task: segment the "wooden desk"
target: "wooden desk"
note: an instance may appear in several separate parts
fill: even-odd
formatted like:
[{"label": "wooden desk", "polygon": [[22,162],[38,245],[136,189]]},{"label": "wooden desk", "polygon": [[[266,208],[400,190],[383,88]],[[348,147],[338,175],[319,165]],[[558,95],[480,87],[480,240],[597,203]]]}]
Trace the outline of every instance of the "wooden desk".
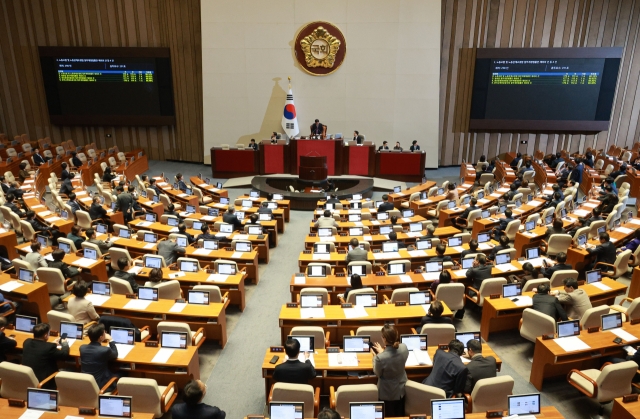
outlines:
[{"label": "wooden desk", "polygon": [[247,277],[252,283],[257,284],[259,281],[258,256],[258,252],[254,250],[250,252],[241,252],[237,255],[236,252],[222,249],[209,251],[206,255],[202,254],[203,249],[196,249],[192,246],[189,246],[186,250],[185,257],[195,258],[205,262],[211,262],[220,259],[235,261],[238,265],[238,269],[246,271]]},{"label": "wooden desk", "polygon": [[622,397],[614,399],[612,410],[611,413],[611,418],[620,419],[632,419],[640,417],[640,402],[622,403]]},{"label": "wooden desk", "polygon": [[428,192],[432,187],[436,186],[436,183],[432,181],[427,181],[424,183],[422,183],[413,187],[402,190],[397,193],[388,194],[389,202],[393,202],[396,207],[401,203],[407,201],[412,194],[417,192],[419,193],[424,192]]},{"label": "wooden desk", "polygon": [[[338,226],[336,230],[340,231],[347,232],[349,228],[358,227],[369,227],[370,231],[373,229],[379,229],[379,226],[386,225],[391,225],[390,220],[384,220],[380,221],[376,220],[362,220],[361,222],[337,221]],[[398,218],[397,224],[407,228],[409,224],[425,221],[427,220],[423,217],[415,214],[413,217],[407,218]],[[317,229],[312,220],[309,225],[311,233],[317,232]],[[374,209],[369,209],[372,213],[377,211]]]},{"label": "wooden desk", "polygon": [[[427,217],[427,213],[430,209],[434,209],[440,201],[444,200],[449,189],[445,190],[443,195],[435,195],[430,197],[426,199],[416,200],[410,202],[410,209],[413,209],[415,214],[420,216]],[[457,187],[458,195],[461,196],[470,193],[474,186],[473,180],[472,182],[462,184],[462,185]]]},{"label": "wooden desk", "polygon": [[[396,306],[392,304],[380,304],[376,307],[365,307],[368,317],[349,319],[345,317],[344,310],[340,305],[330,305],[324,306],[325,318],[301,318],[300,307],[288,308],[285,303],[280,310],[279,320],[281,335],[281,342],[283,346],[292,328],[296,326],[320,326],[327,331],[331,331],[330,342],[334,345],[342,346],[343,336],[347,336],[361,326],[368,325],[378,325],[382,326],[387,323],[393,324],[401,334],[411,334],[411,329],[418,326],[422,317],[426,315],[425,309],[421,306]],[[443,301],[444,311],[443,316],[452,317],[452,312]]]},{"label": "wooden desk", "polygon": [[[278,204],[278,208],[284,210],[284,220],[289,223],[290,217],[290,200],[277,200],[273,202],[275,202]],[[246,200],[244,199],[252,200],[255,207],[260,207],[263,202],[267,201],[267,198],[262,197],[256,198],[252,198],[246,195],[241,195],[234,199],[239,200]]]},{"label": "wooden desk", "polygon": [[[539,336],[536,340],[532,368],[531,366],[530,382],[541,392],[544,380],[553,377],[565,377],[571,369],[580,369],[599,368],[605,357],[611,356],[624,358],[626,354],[622,347],[629,344],[637,343],[640,339],[630,342],[624,341],[619,345],[613,342],[616,336],[609,331],[590,333],[584,330],[580,334],[579,338],[591,348],[584,350],[566,352],[553,340],[542,340]],[[636,337],[640,337],[640,324],[631,325],[627,321],[621,328]]]},{"label": "wooden desk", "polygon": [[[529,308],[532,306],[518,306],[508,298],[499,298],[497,299],[486,299],[483,307],[480,330],[481,336],[485,341],[489,341],[490,334],[495,332],[511,330],[517,330],[523,312],[525,308]],[[624,294],[627,287],[621,283],[609,278],[603,278],[602,283],[610,287],[610,290],[605,291],[590,284],[579,286],[588,294],[593,306],[605,305],[610,305],[614,304],[616,296]],[[531,297],[535,294],[532,292],[527,292],[523,294]],[[563,290],[563,286],[553,288],[556,290]]]},{"label": "wooden desk", "polygon": [[[365,241],[370,243],[372,249],[381,249],[382,243],[389,240],[388,235],[374,234],[358,236],[339,235],[333,236],[328,240],[334,243],[336,248],[348,249],[349,243],[352,238],[357,238],[361,242]],[[397,237],[398,241],[403,242],[408,245],[415,243],[417,239],[424,237],[427,233],[425,229],[424,231],[410,233],[404,232],[397,232]],[[447,238],[459,233],[461,231],[454,227],[436,228],[434,235],[437,238]],[[323,242],[327,240],[323,237],[320,237],[316,235],[307,235],[305,239],[305,249],[312,249],[314,244],[318,242]]]},{"label": "wooden desk", "polygon": [[48,289],[46,284],[41,282],[27,283],[22,281],[18,281],[12,278],[8,274],[0,273],[0,286],[10,282],[16,282],[21,284],[21,286],[11,291],[0,290],[0,291],[6,299],[16,302],[22,303],[22,313],[25,314],[29,313],[35,315],[42,322],[48,322],[48,318],[47,314],[51,309]]},{"label": "wooden desk", "polygon": [[12,260],[18,257],[18,254],[15,248],[18,245],[16,233],[12,230],[7,230],[1,227],[0,232],[0,244],[6,248],[8,255],[8,259]]},{"label": "wooden desk", "polygon": [[[114,170],[119,173],[124,173],[125,177],[129,180],[134,180],[136,175],[140,175],[144,173],[149,170],[148,160],[146,155],[143,149],[138,149],[125,153],[127,161],[123,164],[121,164]],[[131,157],[135,158],[133,162],[131,162]]]},{"label": "wooden desk", "polygon": [[218,203],[220,197],[228,197],[228,191],[225,189],[219,189],[204,182],[201,178],[193,175],[190,179],[191,184],[201,189],[205,195],[212,196]]},{"label": "wooden desk", "polygon": [[[0,399],[0,417],[7,419],[18,419],[26,412],[27,408],[10,407],[8,404],[8,399]],[[59,406],[58,412],[46,412],[43,416],[49,419],[65,419],[70,416],[75,417],[84,417],[78,414],[78,408],[74,407]],[[142,413],[134,411],[132,417],[138,419],[154,419],[154,415],[150,413]],[[101,417],[96,415],[96,419]]]}]

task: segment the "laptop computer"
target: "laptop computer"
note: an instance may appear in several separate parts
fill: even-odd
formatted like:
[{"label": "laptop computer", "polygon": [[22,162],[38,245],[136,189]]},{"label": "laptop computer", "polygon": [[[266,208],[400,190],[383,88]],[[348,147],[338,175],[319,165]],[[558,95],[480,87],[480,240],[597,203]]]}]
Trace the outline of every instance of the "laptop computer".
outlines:
[{"label": "laptop computer", "polygon": [[366,294],[356,294],[355,297],[355,305],[359,306],[368,307],[377,307],[378,302],[377,301],[377,294],[373,293],[368,293]]},{"label": "laptop computer", "polygon": [[507,205],[501,204],[503,205],[499,205],[499,207],[497,213],[501,214],[505,212],[507,208]]},{"label": "laptop computer", "polygon": [[207,216],[215,217],[219,216],[219,210],[215,208],[210,208],[209,207]]},{"label": "laptop computer", "polygon": [[468,269],[472,268],[475,258],[473,257],[469,257],[467,258],[463,258],[461,261],[462,270],[463,269]]},{"label": "laptop computer", "polygon": [[449,239],[448,237],[447,243],[449,247],[454,246],[461,246],[462,244],[462,238],[460,237],[450,237]]},{"label": "laptop computer", "polygon": [[358,200],[362,200],[363,197],[362,194],[353,194],[352,196],[352,200],[356,201]]},{"label": "laptop computer", "polygon": [[540,414],[540,393],[533,393],[529,394],[515,395],[507,396],[508,400],[508,416],[515,415]]},{"label": "laptop computer", "polygon": [[362,218],[361,214],[349,214],[348,217],[348,221],[351,222],[361,222]]},{"label": "laptop computer", "polygon": [[318,236],[321,237],[329,237],[333,236],[333,230],[330,228],[319,228],[318,231]]},{"label": "laptop computer", "polygon": [[259,198],[260,196],[260,192],[256,190],[252,190],[251,192],[250,190],[250,197],[253,198]]},{"label": "laptop computer", "polygon": [[419,305],[430,304],[431,302],[431,296],[429,292],[427,291],[420,291],[416,292],[410,292],[409,295],[409,305]]},{"label": "laptop computer", "polygon": [[70,244],[59,241],[58,242],[58,248],[62,250],[67,254],[71,251],[71,246]]},{"label": "laptop computer", "polygon": [[161,347],[165,348],[182,349],[186,349],[187,347],[188,332],[182,332],[166,331],[161,333]]},{"label": "laptop computer", "polygon": [[388,220],[389,218],[389,214],[386,212],[380,212],[382,213],[378,213],[376,217],[378,221],[379,220]]},{"label": "laptop computer", "polygon": [[587,236],[586,234],[582,234],[577,237],[577,245],[580,246],[585,246],[587,242]]},{"label": "laptop computer", "polygon": [[86,248],[84,249],[83,250],[83,257],[89,259],[93,260],[97,260],[98,258],[97,251],[94,249]]},{"label": "laptop computer", "polygon": [[176,237],[176,242],[178,246],[183,247],[187,247],[188,245],[188,239],[185,237]]},{"label": "laptop computer", "polygon": [[488,233],[479,233],[477,237],[478,244],[488,242],[490,241],[490,234]]},{"label": "laptop computer", "polygon": [[228,263],[220,263],[217,265],[218,269],[218,274],[229,275],[235,275],[236,273],[236,265]]},{"label": "laptop computer", "polygon": [[111,293],[110,288],[110,284],[108,283],[97,281],[93,281],[91,285],[92,294],[99,295],[105,295],[109,296]]},{"label": "laptop computer", "polygon": [[432,248],[432,244],[431,240],[427,239],[428,240],[420,240],[416,241],[416,249],[419,250],[427,250]]},{"label": "laptop computer", "polygon": [[384,402],[349,402],[350,414],[350,418],[355,419],[384,419]]},{"label": "laptop computer", "polygon": [[430,262],[429,261],[425,263],[425,272],[429,273],[432,272],[438,272],[442,271],[443,263],[442,261]]},{"label": "laptop computer", "polygon": [[[233,226],[230,224],[221,224],[219,228],[219,231],[223,233],[229,233],[229,234],[233,232]],[[197,222],[194,222],[194,226],[196,223]],[[201,225],[200,226],[201,228]]]},{"label": "laptop computer", "polygon": [[495,263],[496,265],[507,264],[511,262],[510,255],[509,253],[505,253],[503,254],[496,254],[495,259]]},{"label": "laptop computer", "polygon": [[465,348],[467,348],[467,342],[473,339],[480,341],[480,331],[474,331],[472,332],[456,332],[455,334],[455,338],[464,344]]},{"label": "laptop computer", "polygon": [[121,418],[128,418],[132,417],[132,396],[98,395],[99,406],[98,411],[99,416]]},{"label": "laptop computer", "polygon": [[247,242],[239,241],[235,243],[235,251],[238,252],[250,252],[252,251],[251,242]]},{"label": "laptop computer", "polygon": [[369,347],[370,340],[370,336],[361,335],[359,336],[343,336],[343,348],[344,352],[358,352],[365,353],[370,351],[370,345]]},{"label": "laptop computer", "polygon": [[148,222],[155,222],[157,217],[158,216],[154,213],[146,213],[145,216],[145,221]]},{"label": "laptop computer", "polygon": [[34,327],[37,323],[38,319],[35,317],[20,315],[16,314],[15,319],[15,329],[19,331],[26,332],[32,332]]},{"label": "laptop computer", "polygon": [[458,399],[431,399],[431,413],[432,411],[431,419],[465,419],[465,410],[464,401],[463,397]]},{"label": "laptop computer", "polygon": [[251,200],[246,200],[246,199],[241,201],[241,206],[244,207],[252,207],[253,203],[253,201]]},{"label": "laptop computer", "polygon": [[452,209],[456,207],[456,202],[454,201],[449,201],[447,205],[447,209]]},{"label": "laptop computer", "polygon": [[138,299],[143,300],[158,301],[158,290],[157,288],[149,287],[139,287],[138,290]]},{"label": "laptop computer", "polygon": [[131,231],[128,229],[120,229],[118,233],[118,237],[128,239],[131,237]]},{"label": "laptop computer", "polygon": [[387,266],[389,275],[398,275],[405,274],[406,272],[404,263],[389,263]]},{"label": "laptop computer", "polygon": [[533,230],[534,229],[536,225],[536,221],[534,220],[530,221],[527,221],[525,224],[525,231],[529,232]]},{"label": "laptop computer", "polygon": [[210,291],[192,290],[188,290],[187,297],[187,302],[190,304],[209,305],[210,297]]},{"label": "laptop computer", "polygon": [[80,340],[83,336],[83,323],[68,322],[60,321],[60,335],[66,334],[68,339],[75,339]]},{"label": "laptop computer", "polygon": [[146,268],[158,268],[158,269],[162,268],[162,258],[157,256],[147,255],[144,259],[144,263]]},{"label": "laptop computer", "polygon": [[314,246],[314,253],[319,254],[329,254],[330,252],[330,245],[326,243],[315,243]]},{"label": "laptop computer", "polygon": [[323,307],[323,296],[320,294],[300,294],[300,308],[319,308]]},{"label": "laptop computer", "polygon": [[386,242],[382,242],[382,250],[384,253],[391,252],[397,252],[398,250],[398,243],[395,241],[390,241]]},{"label": "laptop computer", "polygon": [[587,271],[585,275],[586,275],[586,282],[589,284],[602,281],[602,275],[600,269],[596,270]]},{"label": "laptop computer", "polygon": [[176,218],[171,217],[167,218],[167,225],[173,227],[177,227],[179,224],[179,220]]},{"label": "laptop computer", "polygon": [[[192,225],[192,229],[197,230],[201,230],[204,224],[202,221],[193,221]],[[221,227],[226,225],[222,224]],[[232,228],[232,226],[230,225],[228,226]],[[229,232],[231,232],[230,230]]]},{"label": "laptop computer", "polygon": [[327,275],[325,266],[321,266],[311,265],[307,267],[307,276],[312,277],[326,277]]},{"label": "laptop computer", "polygon": [[503,284],[502,287],[502,296],[505,298],[516,297],[520,295],[521,295],[522,291],[521,290],[521,284],[517,283],[513,283],[515,284]]},{"label": "laptop computer", "polygon": [[401,186],[394,186],[393,191],[393,193],[397,193],[401,192]]},{"label": "laptop computer", "polygon": [[209,250],[217,250],[218,248],[218,240],[206,239],[202,241],[202,245],[204,249]]},{"label": "laptop computer", "polygon": [[36,388],[27,388],[27,409],[31,409],[41,411],[58,412],[58,390],[48,390]]},{"label": "laptop computer", "polygon": [[220,197],[220,204],[227,205],[229,204],[230,200],[228,197]]},{"label": "laptop computer", "polygon": [[608,330],[622,327],[622,313],[618,312],[617,313],[607,314],[601,315],[601,330],[604,331]]},{"label": "laptop computer", "polygon": [[461,205],[468,205],[471,199],[472,198],[468,196],[466,197],[462,200]]},{"label": "laptop computer", "polygon": [[248,234],[251,235],[259,235],[263,234],[263,231],[261,226],[249,226],[248,229]]},{"label": "laptop computer", "polygon": [[483,210],[481,213],[481,218],[486,219],[484,218],[489,218],[490,216],[490,211],[486,210]]},{"label": "laptop computer", "polygon": [[314,351],[314,336],[290,335],[287,337],[297,340],[300,344],[300,353],[308,352],[313,353]]},{"label": "laptop computer", "polygon": [[390,226],[380,226],[379,230],[379,234],[382,235],[387,235],[393,231],[393,228]]},{"label": "laptop computer", "polygon": [[198,272],[199,268],[198,266],[198,262],[194,261],[182,260],[180,262],[179,270],[183,272]]},{"label": "laptop computer", "polygon": [[40,235],[36,235],[36,241],[41,244],[41,245],[43,248],[47,247],[47,237]]},{"label": "laptop computer", "polygon": [[156,243],[157,241],[157,234],[153,233],[144,233],[144,240],[142,240],[146,243]]},{"label": "laptop computer", "polygon": [[18,268],[18,279],[25,282],[32,283],[34,282],[34,278],[35,274],[33,271],[22,268]]},{"label": "laptop computer", "polygon": [[361,236],[365,233],[363,233],[363,228],[361,227],[351,227],[353,228],[349,228],[349,236]]},{"label": "laptop computer", "polygon": [[414,216],[414,210],[412,209],[407,209],[402,211],[402,217],[409,218]]},{"label": "laptop computer", "polygon": [[217,189],[221,189],[223,188],[223,184],[220,182],[216,182],[216,187]]},{"label": "laptop computer", "polygon": [[303,419],[304,415],[304,402],[269,402],[269,414],[270,418],[275,419]]},{"label": "laptop computer", "polygon": [[426,351],[428,347],[428,336],[425,334],[420,335],[420,334],[404,334],[400,336],[400,342],[405,344],[409,350]]},{"label": "laptop computer", "polygon": [[539,248],[535,247],[536,248],[530,248],[525,250],[527,259],[534,259],[540,257]]},{"label": "laptop computer", "polygon": [[96,227],[96,231],[101,234],[107,234],[108,232],[108,226],[104,224],[99,223],[94,227]]},{"label": "laptop computer", "polygon": [[557,332],[558,338],[580,335],[580,327],[579,320],[570,320],[566,321],[562,321],[557,323]]},{"label": "laptop computer", "polygon": [[423,230],[423,226],[422,223],[411,223],[409,226],[409,231],[412,232],[420,232]]},{"label": "laptop computer", "polygon": [[116,327],[112,326],[110,329],[110,335],[113,341],[118,344],[129,345],[135,345],[135,330],[132,328]]}]

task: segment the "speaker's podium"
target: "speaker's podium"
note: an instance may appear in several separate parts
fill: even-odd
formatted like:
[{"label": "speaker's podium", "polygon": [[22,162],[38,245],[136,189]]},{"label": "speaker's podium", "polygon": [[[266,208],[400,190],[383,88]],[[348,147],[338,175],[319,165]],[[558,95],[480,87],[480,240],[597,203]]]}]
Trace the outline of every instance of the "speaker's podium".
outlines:
[{"label": "speaker's podium", "polygon": [[327,163],[327,156],[300,156],[299,176],[299,180],[306,183],[317,184],[324,183],[327,179],[328,174]]}]

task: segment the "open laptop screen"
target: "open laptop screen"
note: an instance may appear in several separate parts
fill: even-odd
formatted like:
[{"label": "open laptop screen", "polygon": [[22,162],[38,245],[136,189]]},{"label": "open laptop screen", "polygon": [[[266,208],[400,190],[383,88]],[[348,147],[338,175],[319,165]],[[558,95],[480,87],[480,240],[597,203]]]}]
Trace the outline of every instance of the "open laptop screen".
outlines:
[{"label": "open laptop screen", "polygon": [[617,313],[607,314],[601,316],[601,327],[603,331],[618,328],[622,326],[622,313],[618,312]]},{"label": "open laptop screen", "polygon": [[34,281],[34,272],[30,270],[19,268],[18,271],[18,279],[25,282],[33,283]]},{"label": "open laptop screen", "polygon": [[27,388],[27,409],[33,409],[43,411],[57,412],[58,408],[58,391],[54,390],[48,390],[33,388]]},{"label": "open laptop screen", "polygon": [[464,399],[461,398],[457,399],[431,399],[432,413],[431,419],[465,419]]},{"label": "open laptop screen", "polygon": [[350,402],[350,418],[357,419],[384,419],[384,402]]},{"label": "open laptop screen", "polygon": [[457,339],[464,344],[465,348],[467,347],[467,344],[470,340],[475,339],[479,341],[480,341],[480,332],[478,331],[476,332],[459,332],[455,333],[455,339]]},{"label": "open laptop screen", "polygon": [[521,295],[521,286],[518,282],[513,284],[504,284],[502,285],[503,293],[502,293],[505,298],[513,297]]},{"label": "open laptop screen", "polygon": [[405,334],[400,336],[400,341],[406,345],[408,350],[426,351],[428,347],[428,336],[425,334],[419,335],[409,334]]},{"label": "open laptop screen", "polygon": [[395,263],[391,264],[392,263],[388,264],[388,274],[391,275],[400,275],[405,273],[405,267],[404,263]]},{"label": "open laptop screen", "polygon": [[539,257],[539,250],[536,246],[536,248],[532,248],[526,249],[527,260],[528,259],[534,259]]},{"label": "open laptop screen", "polygon": [[309,352],[313,353],[314,351],[314,336],[305,336],[291,335],[288,337],[297,340],[300,344],[300,353]]},{"label": "open laptop screen", "polygon": [[110,295],[110,284],[108,283],[101,282],[97,281],[93,281],[91,285],[92,293],[98,295]]},{"label": "open laptop screen", "polygon": [[135,341],[135,331],[133,328],[113,327],[113,325],[110,329],[110,335],[115,343],[119,344],[130,345],[134,345]]},{"label": "open laptop screen", "polygon": [[99,416],[123,418],[128,418],[132,417],[132,396],[127,396],[99,395]]},{"label": "open laptop screen", "polygon": [[188,290],[188,302],[189,304],[193,304],[208,305],[210,300],[209,297],[209,291],[192,290]]},{"label": "open laptop screen", "polygon": [[66,333],[69,339],[82,339],[83,335],[83,327],[82,323],[66,322],[62,321],[60,324],[60,329],[59,331],[61,335]]},{"label": "open laptop screen", "polygon": [[163,348],[186,349],[187,345],[187,332],[162,332],[161,337],[161,345]]},{"label": "open laptop screen", "polygon": [[302,294],[300,297],[300,304],[301,308],[319,308],[323,307],[323,300],[322,295],[318,294]]},{"label": "open laptop screen", "polygon": [[271,402],[269,404],[269,416],[274,419],[278,418],[295,419],[303,419],[304,415],[304,402],[285,402],[281,403]]},{"label": "open laptop screen", "polygon": [[32,332],[36,324],[38,319],[35,317],[26,316],[22,315],[15,315],[15,329],[19,331],[28,332]]},{"label": "open laptop screen", "polygon": [[580,327],[579,320],[571,320],[565,321],[558,322],[557,326],[557,330],[558,338],[566,337],[571,336],[575,336],[580,334]]},{"label": "open laptop screen", "polygon": [[508,415],[516,415],[539,414],[541,410],[540,409],[540,396],[539,392],[534,394],[530,394],[516,395],[508,396]]},{"label": "open laptop screen", "polygon": [[370,341],[370,336],[343,336],[343,346],[344,352],[363,352],[365,353],[370,351],[369,343]]},{"label": "open laptop screen", "polygon": [[138,290],[138,299],[144,300],[157,301],[158,301],[158,290],[157,288],[149,287],[139,287]]},{"label": "open laptop screen", "polygon": [[589,284],[602,281],[601,271],[599,269],[597,270],[586,271],[586,282]]},{"label": "open laptop screen", "polygon": [[419,291],[417,292],[410,292],[409,295],[409,304],[412,305],[419,305],[430,304],[431,302],[431,296],[429,292],[427,291]]},{"label": "open laptop screen", "polygon": [[359,306],[368,307],[377,307],[377,294],[373,293],[369,294],[359,294],[355,295],[355,305]]}]

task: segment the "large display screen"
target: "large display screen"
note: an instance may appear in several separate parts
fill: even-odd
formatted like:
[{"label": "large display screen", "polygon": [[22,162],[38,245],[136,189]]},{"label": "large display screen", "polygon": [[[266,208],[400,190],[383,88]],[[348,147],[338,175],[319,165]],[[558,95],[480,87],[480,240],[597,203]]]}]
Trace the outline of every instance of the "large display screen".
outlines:
[{"label": "large display screen", "polygon": [[175,121],[170,57],[168,48],[99,48],[39,47],[40,59],[50,118],[52,124],[97,125],[173,125]]},{"label": "large display screen", "polygon": [[618,48],[518,48],[514,49],[479,49],[476,57],[469,129],[524,130],[598,131],[608,129],[616,86],[622,50]]}]

